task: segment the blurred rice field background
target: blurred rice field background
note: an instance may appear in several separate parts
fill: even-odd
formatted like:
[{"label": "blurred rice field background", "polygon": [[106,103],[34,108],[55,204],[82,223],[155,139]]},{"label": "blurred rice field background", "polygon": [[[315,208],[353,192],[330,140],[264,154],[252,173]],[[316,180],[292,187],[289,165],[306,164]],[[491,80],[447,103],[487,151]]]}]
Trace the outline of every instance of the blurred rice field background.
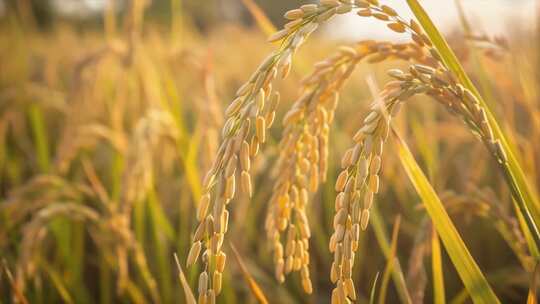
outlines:
[{"label": "blurred rice field background", "polygon": [[[0,303],[186,303],[185,292],[174,257],[176,252],[191,289],[197,291],[198,266],[184,267],[196,224],[196,209],[203,191],[202,180],[219,150],[225,110],[241,86],[277,44],[267,42],[270,28],[284,25],[282,14],[308,1],[224,1],[157,0],[95,1],[79,10],[82,1],[4,0],[0,20]],[[312,295],[304,294],[299,275],[293,274],[282,285],[275,279],[271,243],[266,239],[263,225],[276,178],[275,166],[280,150],[283,117],[300,95],[301,80],[314,70],[314,64],[332,55],[340,45],[354,45],[359,41],[350,25],[344,35],[339,16],[335,22],[314,33],[296,55],[289,77],[274,84],[282,96],[275,121],[251,166],[253,197],[240,193],[230,205],[229,229],[222,248],[228,256],[218,303],[258,303],[262,299],[253,288],[254,283],[270,303],[329,303],[333,285],[329,277],[333,256],[327,246],[333,231],[335,184],[343,154],[348,149],[373,100],[372,89],[389,81],[388,68],[408,68],[408,61],[393,59],[378,63],[361,62],[343,88],[329,135],[328,178],[312,196],[308,212],[312,235],[310,240]],[[457,118],[426,96],[414,97],[393,123],[436,192],[477,265],[502,303],[536,303],[538,255],[524,231],[507,182],[487,150]],[[353,273],[358,303],[471,303],[471,293],[465,287],[399,157],[400,145],[390,139],[385,150],[380,189],[372,208],[369,226],[361,233]],[[505,32],[492,32],[464,9],[444,32],[452,49],[490,107],[512,146],[534,196],[540,186],[540,67],[540,35],[533,18],[520,23],[509,14]],[[472,7],[474,1],[458,0],[444,7]],[[374,30],[372,40],[386,40]],[[391,5],[401,1],[380,1]],[[428,15],[436,5],[428,5]]]}]

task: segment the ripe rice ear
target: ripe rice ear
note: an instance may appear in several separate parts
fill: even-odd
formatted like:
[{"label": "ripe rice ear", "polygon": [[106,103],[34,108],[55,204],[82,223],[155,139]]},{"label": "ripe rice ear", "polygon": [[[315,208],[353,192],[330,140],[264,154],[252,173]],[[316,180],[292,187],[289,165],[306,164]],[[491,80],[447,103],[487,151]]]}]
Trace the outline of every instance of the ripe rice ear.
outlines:
[{"label": "ripe rice ear", "polygon": [[540,204],[534,195],[527,182],[527,179],[521,166],[512,151],[517,151],[506,138],[496,119],[492,114],[487,104],[465,72],[454,53],[417,0],[406,0],[409,6],[419,21],[437,50],[445,64],[468,90],[472,92],[478,100],[482,107],[486,109],[489,124],[493,131],[495,139],[499,140],[500,144],[505,152],[508,162],[501,163],[502,171],[507,177],[510,188],[526,225],[522,225],[522,229],[535,243],[529,243],[531,252],[538,252],[540,247],[540,233],[539,224],[534,219],[540,219]]}]

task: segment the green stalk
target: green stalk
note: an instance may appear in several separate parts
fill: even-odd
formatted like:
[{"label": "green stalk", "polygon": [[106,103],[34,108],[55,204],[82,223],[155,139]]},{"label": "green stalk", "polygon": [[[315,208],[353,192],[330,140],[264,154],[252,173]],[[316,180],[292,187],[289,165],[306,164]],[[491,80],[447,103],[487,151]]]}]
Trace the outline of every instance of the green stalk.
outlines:
[{"label": "green stalk", "polygon": [[34,141],[37,157],[38,167],[41,173],[47,173],[49,170],[49,151],[48,140],[46,132],[46,128],[44,120],[43,115],[40,108],[34,104],[30,104],[28,111],[28,115],[30,122],[33,135]]},{"label": "green stalk", "polygon": [[108,304],[112,303],[112,291],[111,287],[113,283],[111,280],[111,272],[108,264],[105,257],[101,256],[99,263],[99,302],[102,304]]},{"label": "green stalk", "polygon": [[438,235],[435,229],[432,229],[432,237],[431,241],[432,255],[432,265],[434,296],[434,304],[446,304],[445,295],[444,278],[443,271],[441,251],[440,247],[440,243]]},{"label": "green stalk", "polygon": [[[377,206],[374,204],[371,210],[371,219],[370,221],[372,226],[378,243],[386,259],[388,260],[393,257],[391,257],[391,247],[387,232]],[[394,265],[391,267],[392,273],[392,278],[396,287],[397,292],[400,299],[401,303],[412,303],[405,281],[405,277],[402,270],[401,265],[398,259],[395,259]]]},{"label": "green stalk", "polygon": [[167,240],[173,241],[175,238],[173,229],[166,218],[157,195],[154,184],[152,185],[148,192],[148,204],[153,240],[153,250],[151,250],[155,256],[158,265],[159,271],[158,275],[160,292],[164,303],[168,303],[171,301],[172,283],[170,269],[170,263],[169,249],[167,244]]},{"label": "green stalk", "polygon": [[122,178],[122,174],[124,167],[124,158],[122,154],[114,150],[114,152],[111,169],[111,198],[112,202],[118,202],[120,197],[121,191]]},{"label": "green stalk", "polygon": [[393,272],[395,265],[399,265],[398,259],[396,255],[400,223],[400,217],[398,216],[394,223],[391,241],[390,246],[390,250],[389,255],[387,258],[387,263],[384,270],[380,289],[379,298],[379,304],[383,304],[386,303],[386,298],[389,280],[390,280],[390,276]]}]

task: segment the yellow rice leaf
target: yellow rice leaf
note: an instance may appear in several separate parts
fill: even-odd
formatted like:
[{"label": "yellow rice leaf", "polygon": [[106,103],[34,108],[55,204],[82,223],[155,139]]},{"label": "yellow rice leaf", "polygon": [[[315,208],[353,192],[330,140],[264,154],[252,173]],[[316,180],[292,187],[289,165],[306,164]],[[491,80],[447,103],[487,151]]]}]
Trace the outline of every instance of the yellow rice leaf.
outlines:
[{"label": "yellow rice leaf", "polygon": [[249,272],[242,259],[235,247],[231,243],[231,248],[237,261],[239,265],[244,278],[248,285],[252,293],[259,302],[260,303],[264,304],[268,304],[268,301],[265,295],[260,287]]},{"label": "yellow rice leaf", "polygon": [[178,275],[182,286],[184,291],[184,294],[186,301],[187,304],[196,304],[197,302],[194,296],[187,280],[184,274],[180,263],[177,255],[175,252],[174,256],[175,260],[178,270]]},{"label": "yellow rice leaf", "polygon": [[446,303],[445,297],[444,274],[443,270],[441,254],[440,243],[439,237],[435,229],[433,229],[432,234],[432,238],[431,242],[432,248],[432,265],[434,296],[434,304],[442,304]]}]

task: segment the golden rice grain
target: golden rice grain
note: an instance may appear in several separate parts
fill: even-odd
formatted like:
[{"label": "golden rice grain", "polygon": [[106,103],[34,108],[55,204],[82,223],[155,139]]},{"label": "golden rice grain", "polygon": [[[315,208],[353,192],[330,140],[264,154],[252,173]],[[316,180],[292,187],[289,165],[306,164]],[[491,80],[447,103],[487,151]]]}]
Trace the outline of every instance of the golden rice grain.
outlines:
[{"label": "golden rice grain", "polygon": [[207,303],[210,304],[215,304],[216,300],[216,294],[220,294],[218,292],[214,292],[213,288],[207,291]]},{"label": "golden rice grain", "polygon": [[335,7],[330,9],[316,17],[315,21],[319,23],[325,22],[327,21],[334,16],[337,12],[337,8]]},{"label": "golden rice grain", "polygon": [[372,174],[369,178],[369,187],[372,193],[378,193],[379,187],[379,179],[378,175]]},{"label": "golden rice grain", "polygon": [[294,9],[288,11],[284,14],[284,18],[286,19],[293,20],[302,18],[304,15],[304,11],[301,9]]},{"label": "golden rice grain", "polygon": [[347,181],[348,173],[348,171],[347,170],[343,170],[339,175],[336,181],[335,188],[336,191],[341,192],[344,188]]},{"label": "golden rice grain", "polygon": [[356,294],[353,282],[351,278],[347,278],[344,282],[344,285],[347,296],[353,300],[353,301],[356,300]]},{"label": "golden rice grain", "polygon": [[198,286],[198,290],[199,294],[206,294],[206,293],[208,289],[208,275],[206,271],[204,271],[199,275]]},{"label": "golden rice grain", "polygon": [[205,293],[203,294],[199,293],[198,302],[198,304],[206,304],[208,303],[207,294]]},{"label": "golden rice grain", "polygon": [[223,197],[229,200],[233,198],[235,193],[235,177],[236,176],[232,175],[226,178],[225,190],[223,194]]},{"label": "golden rice grain", "polygon": [[242,106],[244,101],[244,98],[242,97],[238,97],[229,105],[225,111],[225,115],[228,117],[236,115],[238,113]]},{"label": "golden rice grain", "polygon": [[302,5],[300,8],[304,13],[305,14],[309,14],[313,13],[317,11],[318,7],[316,4],[304,4],[306,5]]},{"label": "golden rice grain", "polygon": [[221,293],[222,285],[222,273],[216,270],[213,274],[213,281],[212,279],[213,285],[213,289],[215,290],[215,294],[218,295]]},{"label": "golden rice grain", "polygon": [[[289,30],[285,29],[278,31],[273,34],[272,35],[268,37],[267,41],[269,42],[273,42],[278,41],[285,37],[288,33],[289,35]],[[238,94],[237,92],[237,95],[242,96],[242,94]]]},{"label": "golden rice grain", "polygon": [[304,290],[307,294],[312,294],[313,290],[312,283],[310,279],[308,278],[302,278],[301,282]]},{"label": "golden rice grain", "polygon": [[364,17],[370,17],[372,14],[371,10],[368,8],[364,9],[362,9],[357,12],[357,15]]},{"label": "golden rice grain", "polygon": [[256,132],[259,142],[264,143],[266,139],[266,123],[264,118],[260,116],[256,118]]},{"label": "golden rice grain", "polygon": [[394,31],[398,33],[402,33],[406,31],[406,30],[405,26],[401,23],[397,22],[395,22],[387,24],[388,28],[389,28]]},{"label": "golden rice grain", "polygon": [[360,225],[362,230],[365,230],[367,227],[369,221],[370,213],[368,209],[364,209],[362,212]]},{"label": "golden rice grain", "polygon": [[241,181],[242,189],[248,194],[248,198],[252,196],[252,187],[250,174],[246,171],[242,171],[241,176]]},{"label": "golden rice grain", "polygon": [[197,211],[197,219],[200,221],[202,221],[205,217],[208,211],[208,209],[210,202],[210,196],[209,194],[205,194],[200,199]]},{"label": "golden rice grain", "polygon": [[199,255],[201,250],[201,242],[199,241],[193,243],[188,254],[188,256],[186,264],[188,267],[194,264],[198,258]]},{"label": "golden rice grain", "polygon": [[336,7],[340,5],[340,2],[337,0],[320,0],[320,5],[323,6],[332,7]]},{"label": "golden rice grain", "polygon": [[226,260],[226,254],[223,252],[221,251],[216,254],[216,269],[217,271],[222,273],[224,269]]},{"label": "golden rice grain", "polygon": [[390,16],[396,16],[398,15],[396,11],[392,8],[386,5],[382,5],[381,8],[383,11],[385,13]]}]

